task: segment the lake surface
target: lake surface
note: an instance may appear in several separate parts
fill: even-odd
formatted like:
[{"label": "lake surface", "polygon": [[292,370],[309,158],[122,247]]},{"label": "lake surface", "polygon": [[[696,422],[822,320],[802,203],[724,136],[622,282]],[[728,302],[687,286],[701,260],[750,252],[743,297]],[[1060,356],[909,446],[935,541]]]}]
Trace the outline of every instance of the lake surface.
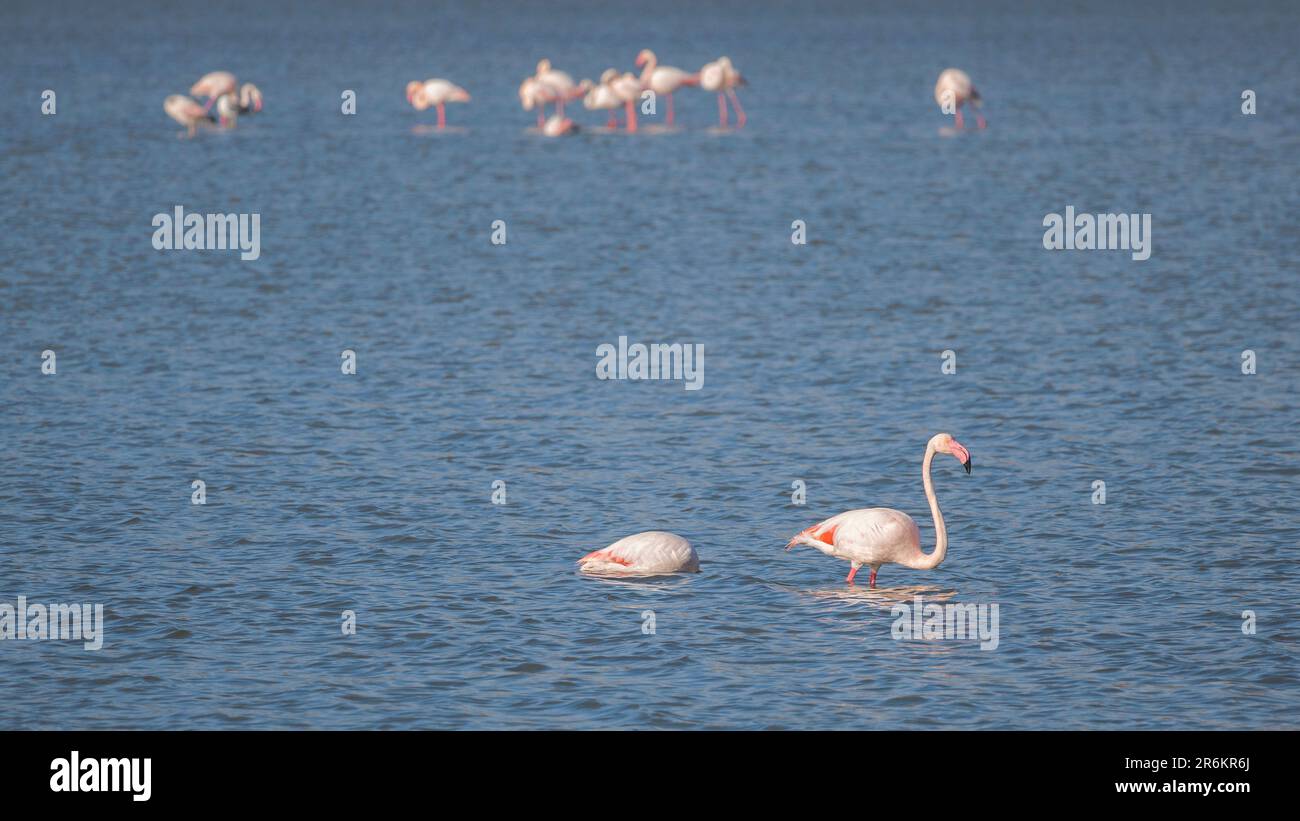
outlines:
[{"label": "lake surface", "polygon": [[[1300,353],[1297,6],[1093,3],[908,6],[660,3],[656,14],[602,4],[183,4],[6,2],[0,12],[0,413],[0,601],[102,603],[104,647],[87,652],[79,641],[0,641],[0,724],[6,728],[1298,728],[1300,693],[1296,550],[1300,532]],[[539,138],[515,91],[543,55],[580,78],[626,68],[644,46],[690,71],[725,53],[747,77],[744,131],[719,132],[715,95],[688,88],[676,98],[680,132]],[[933,476],[950,535],[949,558],[932,572],[883,567],[876,590],[844,584],[847,565],[806,548],[782,550],[790,535],[844,509],[888,505],[916,517],[926,551],[935,537],[918,474],[928,438],[948,430],[972,451],[973,473],[940,456]],[[703,564],[697,575],[613,581],[579,577],[574,560],[631,532],[670,529],[694,541]],[[161,102],[217,68],[261,86],[266,109],[233,129],[182,140]],[[260,213],[261,256],[154,250],[152,218],[180,204],[190,211]],[[1043,218],[1065,210],[1152,214],[1152,254],[1044,250]],[[596,379],[597,347],[620,338],[704,346],[704,384]],[[999,606],[997,649],[969,640],[895,640],[893,604],[923,601]],[[954,137],[931,95],[940,69],[964,67],[983,93],[988,130]],[[404,101],[405,82],[432,75],[464,85],[474,100],[448,108],[449,134]],[[42,90],[57,92],[57,114],[40,115]],[[356,116],[339,113],[344,89],[357,92]],[[1258,114],[1242,115],[1242,90],[1256,91]],[[357,374],[341,374],[341,351],[356,351]],[[193,480],[206,482],[206,505],[190,504]],[[507,244],[489,241],[494,220],[506,222]],[[807,245],[791,243],[793,221],[806,222]],[[57,353],[57,374],[41,374],[45,349]],[[342,633],[342,611],[356,613],[356,635]],[[606,118],[570,107],[585,127]]]}]

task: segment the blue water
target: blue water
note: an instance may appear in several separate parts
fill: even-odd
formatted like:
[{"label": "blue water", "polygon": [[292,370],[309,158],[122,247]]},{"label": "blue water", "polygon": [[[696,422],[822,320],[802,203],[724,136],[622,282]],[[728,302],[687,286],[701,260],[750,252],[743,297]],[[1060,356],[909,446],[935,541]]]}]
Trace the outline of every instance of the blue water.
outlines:
[{"label": "blue water", "polygon": [[[9,728],[1268,728],[1300,726],[1297,581],[1300,327],[1295,5],[1093,4],[656,4],[457,4],[74,3],[41,1],[0,6],[0,561],[0,601],[103,603],[107,627],[99,652],[72,641],[0,641],[0,725]],[[643,46],[689,70],[726,53],[747,77],[745,130],[719,134],[714,95],[691,89],[677,96],[680,132],[538,138],[515,93],[540,56],[581,77],[626,68]],[[882,505],[916,516],[927,551],[934,537],[918,474],[926,440],[948,430],[972,450],[974,473],[943,457],[933,471],[951,539],[948,560],[931,572],[884,566],[877,591],[844,585],[845,564],[809,550],[782,551],[790,534],[844,509]],[[626,534],[662,527],[691,538],[703,559],[700,575],[612,583],[577,576],[573,560]],[[234,129],[181,140],[161,101],[218,68],[262,86],[267,107]],[[193,211],[260,213],[262,256],[153,250],[151,218],[180,204]],[[1153,253],[1044,251],[1042,219],[1065,209],[1152,214]],[[704,345],[705,383],[598,381],[596,348],[618,339]],[[892,639],[893,603],[925,599],[1000,606],[1000,643]],[[988,131],[952,138],[931,94],[936,75],[949,64],[967,69],[984,95]],[[403,99],[406,81],[445,76],[473,93],[440,136]],[[358,114],[339,113],[342,90],[357,91]],[[340,373],[342,350],[357,351],[357,375]],[[207,482],[207,505],[190,504],[192,480]],[[1241,90],[1256,91],[1258,114],[1241,114]],[[57,91],[57,114],[39,114],[45,88]],[[41,374],[42,350],[57,352],[57,375]],[[792,221],[806,221],[808,244],[791,244]],[[956,351],[957,374],[941,374],[941,351]],[[508,224],[507,245],[488,241],[496,219]],[[1240,373],[1244,349],[1256,351],[1257,374]],[[357,634],[342,635],[342,611],[356,612]],[[491,504],[493,481],[506,482],[507,504]],[[806,482],[807,504],[791,503],[793,481]]]}]

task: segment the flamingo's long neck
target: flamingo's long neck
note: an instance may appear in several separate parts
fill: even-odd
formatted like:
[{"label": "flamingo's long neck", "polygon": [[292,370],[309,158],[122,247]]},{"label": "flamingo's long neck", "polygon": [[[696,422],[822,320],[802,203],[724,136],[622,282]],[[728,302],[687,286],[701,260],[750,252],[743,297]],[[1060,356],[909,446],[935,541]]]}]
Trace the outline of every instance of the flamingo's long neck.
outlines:
[{"label": "flamingo's long neck", "polygon": [[654,72],[657,67],[657,58],[652,55],[648,57],[639,80],[643,87],[647,87]]},{"label": "flamingo's long neck", "polygon": [[932,569],[940,564],[946,558],[947,540],[946,527],[937,500],[931,478],[931,465],[935,452],[933,445],[929,445],[926,450],[922,469],[924,490],[929,504],[936,532],[936,542],[935,549],[928,555],[918,552],[917,557],[908,566],[917,569]]}]

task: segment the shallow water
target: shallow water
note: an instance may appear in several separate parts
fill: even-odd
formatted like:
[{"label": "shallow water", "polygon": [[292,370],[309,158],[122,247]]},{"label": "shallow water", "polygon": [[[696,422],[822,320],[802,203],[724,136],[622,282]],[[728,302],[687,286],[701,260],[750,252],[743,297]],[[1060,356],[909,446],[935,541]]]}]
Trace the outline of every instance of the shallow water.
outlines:
[{"label": "shallow water", "polygon": [[[0,195],[0,391],[5,459],[0,464],[0,601],[100,602],[107,612],[104,648],[88,653],[79,642],[0,641],[0,720],[6,728],[1291,728],[1297,727],[1298,345],[1295,4],[1133,7],[1128,4],[891,7],[665,3],[657,16],[595,4],[339,7],[182,4],[180,9],[11,1],[0,8]],[[718,132],[714,96],[694,89],[677,97],[680,131],[542,140],[514,94],[541,55],[581,77],[630,64],[642,46],[691,70],[725,52],[748,77],[746,130]],[[842,583],[848,566],[807,549],[782,551],[790,534],[849,507],[894,506],[917,517],[927,551],[934,537],[918,474],[926,439],[944,429],[971,448],[974,473],[942,457],[933,472],[951,539],[948,560],[931,572],[883,567],[876,592]],[[703,559],[701,574],[631,581],[580,578],[573,560],[626,534],[661,527],[691,538]],[[179,140],[161,101],[217,67],[261,85],[267,109],[232,131]],[[151,218],[180,204],[194,211],[261,213],[262,256],[153,250]],[[1153,256],[1043,250],[1042,218],[1065,209],[1152,213]],[[595,379],[596,347],[619,339],[705,346],[704,387]],[[928,601],[999,605],[997,649],[968,640],[894,640],[892,606],[919,593]],[[931,89],[946,65],[966,67],[985,96],[988,131],[948,138]],[[433,134],[402,98],[406,81],[434,75],[464,84],[474,101],[448,108],[452,134]],[[338,113],[342,89],[358,92],[357,116]],[[38,115],[44,88],[57,90],[57,115]],[[357,351],[358,374],[340,374],[341,350]],[[191,480],[207,482],[207,505],[190,505]],[[1258,115],[1240,114],[1244,88],[1258,93]],[[807,222],[808,245],[791,244],[791,221]],[[341,611],[357,612],[357,635],[341,635]],[[57,352],[57,376],[39,372],[45,348]],[[1256,351],[1258,373],[1240,373],[1242,350]],[[508,223],[507,245],[488,241],[496,219]],[[957,374],[940,373],[943,350],[957,352]],[[1256,612],[1258,634],[1242,634],[1242,610]],[[493,481],[506,481],[507,505],[491,504]],[[791,504],[793,481],[807,483],[807,505]]]}]

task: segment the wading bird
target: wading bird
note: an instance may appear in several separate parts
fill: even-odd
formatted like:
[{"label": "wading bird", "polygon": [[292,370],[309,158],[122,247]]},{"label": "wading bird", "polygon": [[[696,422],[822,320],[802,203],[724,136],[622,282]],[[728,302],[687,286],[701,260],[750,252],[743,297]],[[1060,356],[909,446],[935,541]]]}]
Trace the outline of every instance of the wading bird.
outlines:
[{"label": "wading bird", "polygon": [[626,72],[621,75],[612,79],[609,84],[610,88],[623,103],[625,107],[625,128],[630,133],[637,132],[637,120],[636,105],[642,91],[640,80],[630,72]]},{"label": "wading bird", "polygon": [[667,100],[666,124],[670,126],[674,124],[673,92],[683,86],[694,86],[699,84],[700,78],[698,74],[692,74],[678,68],[658,65],[657,58],[653,51],[644,48],[637,56],[636,65],[643,68],[640,80],[642,88],[654,91],[656,95],[665,95]]},{"label": "wading bird", "polygon": [[936,546],[928,556],[921,551],[918,526],[910,516],[900,511],[888,508],[857,509],[836,515],[805,530],[793,537],[787,545],[786,551],[797,545],[813,547],[830,556],[850,561],[851,569],[846,580],[850,585],[861,566],[870,566],[869,586],[874,588],[878,568],[884,564],[893,563],[916,569],[934,569],[945,559],[947,550],[947,532],[935,495],[930,475],[931,462],[936,453],[950,454],[960,462],[969,474],[971,470],[971,458],[968,450],[947,433],[939,433],[929,440],[923,460],[922,469],[923,484],[936,531]]},{"label": "wading bird", "polygon": [[619,72],[613,68],[609,68],[601,75],[600,82],[588,91],[583,99],[584,107],[590,110],[609,110],[609,118],[606,126],[612,130],[617,127],[617,120],[614,110],[622,106],[624,102],[615,91],[611,84],[619,76]]},{"label": "wading bird", "polygon": [[543,58],[537,63],[536,72],[533,79],[553,89],[556,96],[555,102],[557,114],[563,116],[565,104],[570,101],[582,98],[593,85],[590,80],[584,80],[576,84],[570,74],[553,68],[549,59]]},{"label": "wading bird", "polygon": [[728,121],[727,98],[731,100],[736,111],[738,128],[743,127],[747,118],[734,90],[736,86],[745,84],[745,80],[732,64],[728,57],[724,56],[702,67],[699,73],[700,87],[705,90],[718,92],[720,126],[725,129]]},{"label": "wading bird", "polygon": [[554,88],[530,76],[521,83],[519,93],[522,108],[526,111],[538,110],[537,120],[539,129],[543,128],[546,119],[545,114],[545,105],[556,102],[559,98],[559,94]]},{"label": "wading bird", "polygon": [[579,129],[576,123],[571,119],[561,114],[555,114],[546,120],[541,130],[542,134],[547,137],[555,137],[571,135],[576,133]]},{"label": "wading bird", "polygon": [[[961,130],[965,127],[961,107],[968,102],[976,109],[982,106],[982,98],[966,73],[958,69],[948,68],[941,73],[935,87],[935,99],[945,113],[952,112],[954,116],[956,129]],[[987,126],[982,115],[976,110],[977,129],[983,129]]]},{"label": "wading bird", "polygon": [[597,574],[645,574],[699,571],[698,555],[689,541],[675,534],[662,531],[647,531],[623,538],[603,549],[587,554],[577,561],[582,572]]},{"label": "wading bird", "polygon": [[467,103],[471,98],[468,92],[445,79],[432,78],[423,82],[411,80],[406,87],[406,96],[408,100],[417,111],[422,111],[432,106],[436,108],[438,117],[437,127],[441,129],[445,127],[445,104],[450,102]]}]

